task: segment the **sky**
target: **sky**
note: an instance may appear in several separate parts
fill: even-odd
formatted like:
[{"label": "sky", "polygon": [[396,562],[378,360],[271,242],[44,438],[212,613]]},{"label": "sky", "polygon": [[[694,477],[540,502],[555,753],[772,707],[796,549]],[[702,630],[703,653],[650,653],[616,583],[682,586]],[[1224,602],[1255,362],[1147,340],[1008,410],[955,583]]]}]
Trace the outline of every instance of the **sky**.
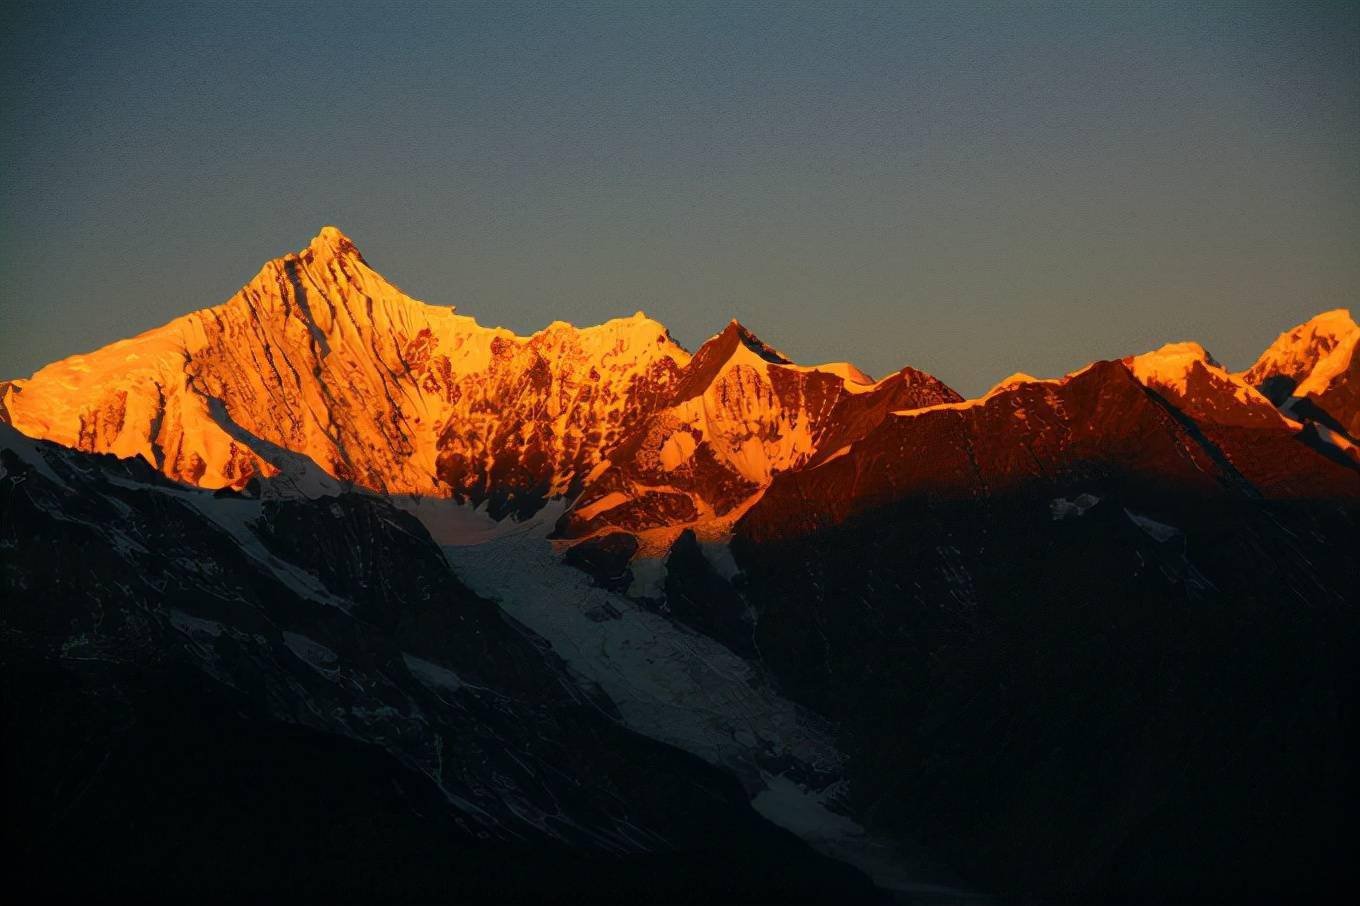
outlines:
[{"label": "sky", "polygon": [[877,377],[910,363],[973,395],[1016,370],[1045,377],[1181,339],[1197,339],[1230,368],[1244,368],[1282,330],[1328,308],[1360,306],[1360,3],[645,3],[214,3],[10,4],[0,44],[0,378],[25,376],[47,362],[106,344],[227,299],[269,259],[303,247],[325,223],[343,228],[374,267],[409,294],[527,334],[558,318],[583,326],[644,309],[692,349],[734,317],[799,363],[850,360]]}]

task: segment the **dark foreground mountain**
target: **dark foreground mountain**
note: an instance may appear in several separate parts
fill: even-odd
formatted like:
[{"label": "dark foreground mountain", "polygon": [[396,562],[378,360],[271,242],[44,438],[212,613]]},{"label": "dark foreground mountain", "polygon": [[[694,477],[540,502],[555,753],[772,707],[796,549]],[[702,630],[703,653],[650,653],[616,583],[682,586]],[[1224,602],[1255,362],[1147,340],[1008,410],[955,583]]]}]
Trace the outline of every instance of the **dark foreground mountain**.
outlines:
[{"label": "dark foreground mountain", "polygon": [[1125,363],[1104,363],[1057,384],[1022,383],[972,406],[923,411],[884,426],[820,469],[779,478],[738,525],[734,546],[742,592],[755,610],[754,643],[785,690],[843,726],[859,810],[872,827],[918,836],[985,888],[1024,898],[1276,898],[1347,882],[1353,872],[1346,849],[1353,750],[1360,563],[1360,473],[1292,431],[1191,420],[1165,397],[1140,384]]},{"label": "dark foreground mountain", "polygon": [[872,884],[757,816],[737,782],[701,761],[621,728],[609,702],[583,693],[541,642],[461,585],[418,522],[373,496],[275,497],[269,484],[220,495],[169,484],[139,462],[81,454],[21,438],[6,427],[0,441],[4,607],[0,622],[3,648],[7,889],[53,894],[174,894],[197,898],[356,896],[428,901],[543,899],[653,901],[875,898]]}]

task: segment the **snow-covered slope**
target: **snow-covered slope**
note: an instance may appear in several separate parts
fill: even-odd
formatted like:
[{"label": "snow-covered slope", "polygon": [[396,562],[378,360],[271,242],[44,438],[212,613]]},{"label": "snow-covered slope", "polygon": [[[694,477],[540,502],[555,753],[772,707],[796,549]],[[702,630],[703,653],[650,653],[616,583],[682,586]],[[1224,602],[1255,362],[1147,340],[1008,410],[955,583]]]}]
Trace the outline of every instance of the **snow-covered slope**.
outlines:
[{"label": "snow-covered slope", "polygon": [[1347,309],[1336,309],[1319,314],[1308,321],[1281,333],[1252,366],[1240,375],[1246,382],[1259,389],[1277,404],[1282,404],[1292,392],[1316,367],[1333,350],[1349,335],[1357,331],[1357,326]]},{"label": "snow-covered slope", "polygon": [[1322,423],[1325,428],[1341,430],[1352,443],[1360,441],[1360,356],[1356,353],[1360,344],[1360,327],[1345,336],[1330,353],[1323,357],[1303,381],[1299,384],[1286,404],[1286,411],[1301,417],[1310,417]]},{"label": "snow-covered slope", "polygon": [[1347,309],[1336,309],[1322,314],[1283,333],[1242,377],[1256,387],[1290,417],[1316,423],[1315,431],[1334,445],[1354,455],[1355,442],[1360,439],[1360,360],[1355,353],[1360,340],[1360,330]]},{"label": "snow-covered slope", "polygon": [[1269,400],[1242,378],[1228,373],[1197,342],[1168,343],[1155,351],[1128,358],[1125,363],[1140,382],[1172,401],[1178,408],[1198,421],[1247,427],[1267,427],[1284,428],[1288,425]]},{"label": "snow-covered slope", "polygon": [[826,854],[862,869],[882,886],[897,891],[930,895],[940,902],[970,899],[968,893],[931,883],[935,868],[926,868],[912,849],[869,833],[846,814],[845,758],[835,745],[835,732],[814,714],[782,697],[759,667],[710,638],[592,583],[584,574],[562,563],[547,538],[560,504],[553,504],[519,524],[497,523],[453,501],[426,501],[409,510],[424,522],[459,576],[481,595],[496,601],[509,616],[549,643],[580,684],[604,693],[627,728],[687,751],[738,776],[758,811]]}]

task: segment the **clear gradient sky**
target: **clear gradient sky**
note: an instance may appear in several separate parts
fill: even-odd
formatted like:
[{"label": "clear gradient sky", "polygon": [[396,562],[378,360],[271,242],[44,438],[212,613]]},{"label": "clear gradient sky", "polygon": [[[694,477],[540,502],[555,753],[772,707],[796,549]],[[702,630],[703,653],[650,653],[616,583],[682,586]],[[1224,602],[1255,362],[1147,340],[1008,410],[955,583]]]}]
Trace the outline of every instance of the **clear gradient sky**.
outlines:
[{"label": "clear gradient sky", "polygon": [[801,363],[850,359],[876,376],[912,363],[972,395],[1016,369],[1047,376],[1177,339],[1198,339],[1230,367],[1244,367],[1282,329],[1328,307],[1360,307],[1360,3],[1078,3],[747,4],[43,3],[8,8],[0,50],[0,377],[13,377],[226,299],[268,259],[303,246],[323,223],[341,226],[375,267],[410,294],[527,333],[559,318],[586,325],[643,308],[692,348],[734,316]]}]

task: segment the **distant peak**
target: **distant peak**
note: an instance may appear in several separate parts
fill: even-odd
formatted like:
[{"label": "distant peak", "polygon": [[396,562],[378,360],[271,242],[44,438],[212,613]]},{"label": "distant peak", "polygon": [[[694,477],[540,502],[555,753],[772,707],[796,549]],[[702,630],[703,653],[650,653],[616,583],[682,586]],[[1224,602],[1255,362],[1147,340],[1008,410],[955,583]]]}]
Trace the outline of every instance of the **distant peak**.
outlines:
[{"label": "distant peak", "polygon": [[788,365],[793,363],[777,350],[765,343],[735,318],[715,338],[723,348],[731,343],[731,351],[735,351],[737,342],[764,360],[773,364]]},{"label": "distant peak", "polygon": [[679,400],[688,399],[703,393],[718,376],[743,350],[770,364],[791,365],[791,361],[758,338],[736,319],[732,319],[723,330],[706,340],[699,348],[687,367],[685,375],[675,390],[675,398]]},{"label": "distant peak", "polygon": [[1313,328],[1315,332],[1324,331],[1335,333],[1347,333],[1357,327],[1348,308],[1338,308],[1320,313],[1300,326],[1307,328]]},{"label": "distant peak", "polygon": [[1166,343],[1156,350],[1133,357],[1134,362],[1159,363],[1187,367],[1197,360],[1216,367],[1222,367],[1200,343],[1192,341]]},{"label": "distant peak", "polygon": [[1171,386],[1184,391],[1188,375],[1198,366],[1217,365],[1204,347],[1196,342],[1195,341],[1168,343],[1157,349],[1140,355],[1126,357],[1123,361],[1138,381],[1146,386]]},{"label": "distant peak", "polygon": [[351,239],[338,228],[332,225],[327,225],[322,227],[318,233],[311,241],[303,254],[309,253],[318,257],[355,257],[362,261],[362,257]]},{"label": "distant peak", "polygon": [[1038,378],[1025,372],[1015,372],[995,384],[984,396],[985,398],[1022,385],[1043,382]]},{"label": "distant peak", "polygon": [[1350,335],[1360,330],[1347,308],[1338,308],[1317,314],[1307,321],[1281,333],[1243,375],[1244,379],[1280,403],[1336,348]]}]

